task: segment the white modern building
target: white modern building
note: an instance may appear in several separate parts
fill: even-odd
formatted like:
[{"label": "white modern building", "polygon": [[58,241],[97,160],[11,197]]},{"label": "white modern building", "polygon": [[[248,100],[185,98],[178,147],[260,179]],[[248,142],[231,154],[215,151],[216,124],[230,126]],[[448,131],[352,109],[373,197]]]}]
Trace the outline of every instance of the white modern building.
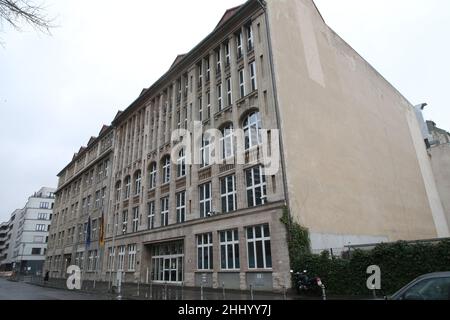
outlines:
[{"label": "white modern building", "polygon": [[43,187],[29,198],[24,208],[13,212],[14,220],[12,223],[10,244],[9,245],[9,257],[5,260],[6,264],[11,264],[13,270],[21,273],[30,274],[41,274],[47,248],[48,238],[48,232],[50,225],[54,203],[54,188]]}]

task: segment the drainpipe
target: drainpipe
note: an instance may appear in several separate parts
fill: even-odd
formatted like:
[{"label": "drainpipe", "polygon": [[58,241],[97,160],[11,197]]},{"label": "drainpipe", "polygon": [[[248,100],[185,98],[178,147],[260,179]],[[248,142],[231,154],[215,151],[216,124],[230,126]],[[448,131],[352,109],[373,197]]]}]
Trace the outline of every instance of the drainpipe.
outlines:
[{"label": "drainpipe", "polygon": [[[275,71],[273,59],[273,55],[271,39],[270,34],[270,24],[269,19],[266,8],[266,0],[256,0],[259,4],[264,12],[266,25],[266,35],[268,43],[269,61],[271,78],[273,94],[273,100],[275,107],[275,111],[277,124],[280,129],[279,140],[281,161],[281,165],[283,181],[283,186],[285,199],[285,203],[288,209],[289,227],[292,225],[292,217],[290,211],[290,202],[287,181],[286,166],[286,162],[284,152],[284,147],[283,136],[281,130],[281,118],[279,108],[277,89],[275,75]],[[291,235],[288,229],[288,236],[290,240]]]}]

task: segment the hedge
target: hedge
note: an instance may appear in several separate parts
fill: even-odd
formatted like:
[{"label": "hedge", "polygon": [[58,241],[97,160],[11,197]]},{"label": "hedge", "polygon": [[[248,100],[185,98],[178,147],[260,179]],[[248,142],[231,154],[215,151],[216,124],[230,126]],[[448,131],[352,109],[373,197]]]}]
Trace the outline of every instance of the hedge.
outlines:
[{"label": "hedge", "polygon": [[328,294],[336,295],[365,296],[373,294],[366,286],[367,279],[370,275],[366,273],[368,266],[377,265],[381,270],[381,292],[387,296],[394,293],[420,275],[435,272],[450,271],[450,239],[432,243],[410,243],[402,241],[393,243],[381,243],[371,250],[355,250],[346,258],[340,258],[330,257],[328,251],[318,254],[312,254],[310,249],[309,236],[308,230],[289,219],[286,208],[281,221],[286,224],[291,265],[294,272],[305,270],[312,276],[316,276],[321,278],[327,289]]}]

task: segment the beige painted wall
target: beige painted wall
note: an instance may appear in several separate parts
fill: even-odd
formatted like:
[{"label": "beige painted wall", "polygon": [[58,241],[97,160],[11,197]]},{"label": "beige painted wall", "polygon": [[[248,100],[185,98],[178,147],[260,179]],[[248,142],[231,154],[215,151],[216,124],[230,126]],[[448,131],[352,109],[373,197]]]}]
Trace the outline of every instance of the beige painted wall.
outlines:
[{"label": "beige painted wall", "polygon": [[421,170],[407,119],[414,114],[408,101],[326,25],[310,0],[268,0],[268,11],[279,105],[281,112],[281,124],[285,148],[289,194],[292,214],[314,234],[327,234],[353,236],[362,236],[360,241],[376,238],[388,240],[434,238],[437,234]]},{"label": "beige painted wall", "polygon": [[447,219],[447,222],[450,226],[450,144],[443,144],[436,147],[430,149],[432,169],[435,177],[436,183],[441,200],[444,211]]}]

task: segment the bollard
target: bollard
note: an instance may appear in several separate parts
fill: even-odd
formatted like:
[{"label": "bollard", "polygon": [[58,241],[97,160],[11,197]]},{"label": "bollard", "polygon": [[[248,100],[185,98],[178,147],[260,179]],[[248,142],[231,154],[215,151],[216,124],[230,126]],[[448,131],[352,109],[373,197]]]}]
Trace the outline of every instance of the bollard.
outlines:
[{"label": "bollard", "polygon": [[152,301],[153,296],[152,298],[152,281],[151,279],[149,288],[150,292],[149,297]]},{"label": "bollard", "polygon": [[184,281],[182,282],[181,295],[181,300],[184,300]]},{"label": "bollard", "polygon": [[251,300],[254,300],[253,291],[253,285],[250,285],[250,288]]},{"label": "bollard", "polygon": [[200,289],[201,300],[203,300],[203,284],[201,284]]},{"label": "bollard", "polygon": [[286,286],[283,286],[283,292],[284,300],[287,300],[287,290]]},{"label": "bollard", "polygon": [[168,289],[167,282],[165,283],[164,292],[164,300],[167,300],[167,293]]},{"label": "bollard", "polygon": [[222,292],[223,300],[225,300],[225,285],[223,281],[222,283]]},{"label": "bollard", "polygon": [[140,294],[140,280],[138,280],[137,287],[137,295],[139,298]]},{"label": "bollard", "polygon": [[327,300],[326,294],[325,285],[322,284],[321,289],[322,287],[322,298],[323,300]]},{"label": "bollard", "polygon": [[377,299],[377,297],[375,285],[372,285],[372,290],[374,298],[375,299]]}]

